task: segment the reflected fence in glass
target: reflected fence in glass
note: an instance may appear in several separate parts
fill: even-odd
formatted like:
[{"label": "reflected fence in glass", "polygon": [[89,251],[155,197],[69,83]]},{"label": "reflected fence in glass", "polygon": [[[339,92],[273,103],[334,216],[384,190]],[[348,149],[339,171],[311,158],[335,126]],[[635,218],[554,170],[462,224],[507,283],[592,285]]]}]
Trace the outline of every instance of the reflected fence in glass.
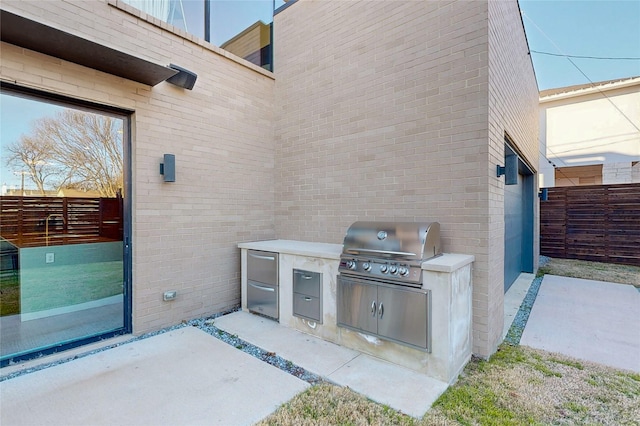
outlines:
[{"label": "reflected fence in glass", "polygon": [[44,97],[2,90],[0,99],[6,108],[0,109],[0,123],[4,134],[0,141],[0,155],[5,161],[5,167],[0,170],[3,183],[0,195],[0,339],[0,365],[54,351],[125,331],[125,258],[123,241],[124,233],[124,146],[125,122],[123,118],[63,105]]}]

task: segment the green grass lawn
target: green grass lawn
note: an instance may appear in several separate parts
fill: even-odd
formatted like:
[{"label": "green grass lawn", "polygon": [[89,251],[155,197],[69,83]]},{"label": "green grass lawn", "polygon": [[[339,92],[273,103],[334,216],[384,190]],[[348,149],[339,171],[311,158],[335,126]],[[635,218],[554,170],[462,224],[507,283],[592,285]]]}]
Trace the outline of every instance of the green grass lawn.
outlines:
[{"label": "green grass lawn", "polygon": [[20,313],[20,284],[18,276],[14,276],[8,274],[0,279],[0,316],[13,315]]},{"label": "green grass lawn", "polygon": [[370,400],[348,388],[326,383],[314,386],[283,405],[274,413],[260,422],[258,426],[309,425],[393,425],[416,426],[455,425],[616,425],[638,425],[640,417],[640,374],[621,371],[525,347],[504,345],[488,360],[473,359],[467,366],[458,381],[441,396],[423,418],[416,419]]}]

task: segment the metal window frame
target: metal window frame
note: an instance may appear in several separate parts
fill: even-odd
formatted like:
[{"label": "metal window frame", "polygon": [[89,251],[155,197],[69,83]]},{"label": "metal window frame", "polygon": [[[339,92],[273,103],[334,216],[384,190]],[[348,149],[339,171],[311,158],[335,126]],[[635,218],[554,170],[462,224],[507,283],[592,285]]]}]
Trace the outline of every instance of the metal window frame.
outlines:
[{"label": "metal window frame", "polygon": [[132,118],[134,111],[77,99],[67,96],[48,92],[11,83],[0,81],[0,93],[5,93],[24,98],[111,116],[116,117],[123,120],[123,167],[124,175],[123,218],[123,299],[123,328],[88,337],[82,338],[63,344],[14,355],[0,360],[0,368],[15,362],[36,358],[40,356],[63,351],[112,337],[132,333],[132,307],[133,303],[132,278],[132,157]]}]

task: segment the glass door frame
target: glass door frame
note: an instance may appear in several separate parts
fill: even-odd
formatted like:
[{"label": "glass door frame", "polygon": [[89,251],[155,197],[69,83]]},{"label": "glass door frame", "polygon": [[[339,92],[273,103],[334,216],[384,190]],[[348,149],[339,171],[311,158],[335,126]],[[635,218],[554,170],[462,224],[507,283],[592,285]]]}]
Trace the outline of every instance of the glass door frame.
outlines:
[{"label": "glass door frame", "polygon": [[83,338],[41,349],[36,349],[32,352],[18,354],[14,357],[4,359],[0,361],[0,367],[4,367],[13,363],[55,353],[82,346],[111,337],[132,333],[132,212],[132,120],[134,111],[84,100],[80,100],[67,96],[48,92],[11,83],[0,81],[0,92],[10,95],[57,105],[110,116],[123,120],[123,170],[124,174],[123,205],[123,327],[97,335]]}]

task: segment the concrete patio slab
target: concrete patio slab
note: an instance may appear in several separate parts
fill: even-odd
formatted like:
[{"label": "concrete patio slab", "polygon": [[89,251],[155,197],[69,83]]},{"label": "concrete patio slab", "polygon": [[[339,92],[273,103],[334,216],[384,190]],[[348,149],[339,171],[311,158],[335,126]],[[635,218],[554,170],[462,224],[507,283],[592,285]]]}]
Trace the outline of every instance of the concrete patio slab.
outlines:
[{"label": "concrete patio slab", "polygon": [[383,403],[413,417],[421,418],[435,401],[448,387],[446,383],[416,372],[367,355],[363,353],[327,377],[329,380],[343,386],[347,386],[359,393],[375,401]]},{"label": "concrete patio slab", "polygon": [[580,359],[622,369],[640,372],[640,293],[634,286],[550,275],[545,275],[520,342],[523,345],[563,354]]},{"label": "concrete patio slab", "polygon": [[274,321],[247,312],[239,311],[216,319],[214,325],[219,328],[265,350],[273,352],[303,368],[341,386],[347,386],[377,402],[418,418],[423,416],[433,403],[447,388],[447,384],[420,373],[320,339],[281,325]]},{"label": "concrete patio slab", "polygon": [[267,416],[280,405],[308,387],[308,384],[221,341],[197,328],[186,327],[145,339],[139,340],[45,369],[4,381],[0,385],[1,410],[0,423],[4,425],[159,425],[191,425],[208,424],[231,425],[250,425]]},{"label": "concrete patio slab", "polygon": [[[214,323],[215,326],[231,334],[237,335],[244,340],[263,349],[273,352],[285,359],[291,361],[304,368],[318,375],[326,377],[350,361],[359,356],[360,352],[346,348],[304,333],[282,326],[276,322],[247,312],[240,311],[217,318]],[[302,362],[313,367],[308,369]]]}]

